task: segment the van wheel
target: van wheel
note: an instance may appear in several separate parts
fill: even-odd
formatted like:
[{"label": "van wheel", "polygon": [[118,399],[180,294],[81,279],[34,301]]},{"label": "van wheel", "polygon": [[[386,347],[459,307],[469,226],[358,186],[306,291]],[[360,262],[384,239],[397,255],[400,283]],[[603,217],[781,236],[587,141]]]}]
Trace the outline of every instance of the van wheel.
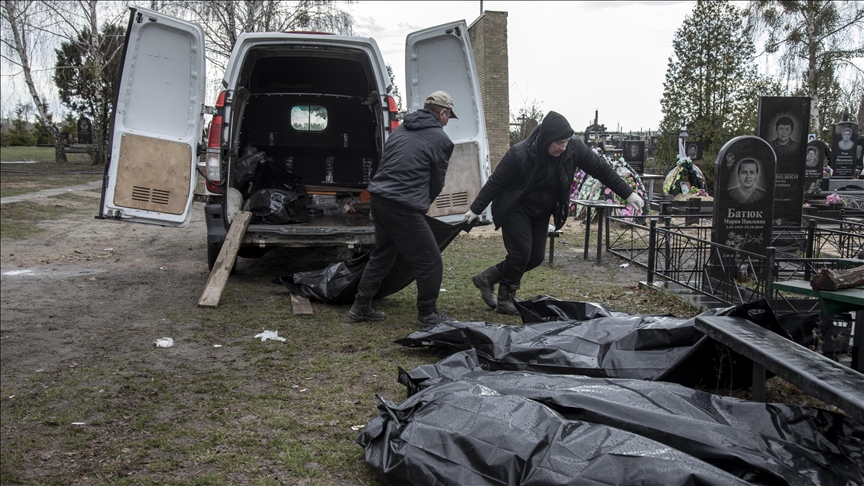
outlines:
[{"label": "van wheel", "polygon": [[[215,245],[208,243],[207,246],[208,269],[212,272],[214,266],[221,250],[223,245]],[[236,257],[231,269],[231,274],[236,273],[237,259]]]}]

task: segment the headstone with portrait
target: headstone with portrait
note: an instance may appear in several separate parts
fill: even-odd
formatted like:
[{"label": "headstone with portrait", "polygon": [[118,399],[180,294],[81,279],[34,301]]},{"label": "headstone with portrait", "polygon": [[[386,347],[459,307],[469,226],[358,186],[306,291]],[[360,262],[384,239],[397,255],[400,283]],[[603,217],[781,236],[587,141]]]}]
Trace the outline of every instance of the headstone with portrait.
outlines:
[{"label": "headstone with portrait", "polygon": [[803,197],[807,146],[803,142],[807,137],[810,109],[810,97],[760,97],[757,127],[757,136],[767,141],[776,154],[776,169],[774,187],[774,224],[800,226],[802,218]]},{"label": "headstone with portrait", "polygon": [[699,141],[687,141],[686,144],[687,157],[694,161],[701,161],[703,158],[703,142]]},{"label": "headstone with portrait", "polygon": [[825,156],[827,152],[827,144],[819,139],[810,141],[807,145],[804,182],[805,194],[810,194],[817,195],[821,193],[821,189],[823,176],[823,169],[825,162]]},{"label": "headstone with portrait", "polygon": [[830,165],[833,170],[833,177],[840,178],[852,178],[855,167],[856,142],[857,138],[858,125],[854,122],[842,121],[834,124],[832,140],[831,159]]},{"label": "headstone with portrait", "polygon": [[644,175],[645,147],[645,141],[640,141],[631,140],[622,142],[623,148],[623,159],[640,175]]},{"label": "headstone with portrait", "polygon": [[77,120],[78,143],[88,145],[93,143],[92,132],[92,125],[90,119],[86,117],[82,117]]},{"label": "headstone with portrait", "polygon": [[769,143],[759,137],[749,136],[741,136],[731,140],[722,147],[716,159],[715,190],[712,236],[713,242],[750,252],[764,254],[771,240],[774,216],[776,162],[775,153]]}]

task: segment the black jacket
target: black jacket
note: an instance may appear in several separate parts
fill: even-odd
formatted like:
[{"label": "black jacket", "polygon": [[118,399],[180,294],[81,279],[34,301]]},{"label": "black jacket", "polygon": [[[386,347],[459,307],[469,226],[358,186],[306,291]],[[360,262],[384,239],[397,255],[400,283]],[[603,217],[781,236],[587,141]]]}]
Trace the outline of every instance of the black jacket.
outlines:
[{"label": "black jacket", "polygon": [[[499,163],[494,172],[469,208],[478,215],[493,201],[492,214],[496,229],[501,227],[510,215],[522,202],[531,189],[534,179],[535,163],[537,156],[537,142],[539,126],[527,138],[511,147]],[[566,149],[558,158],[558,197],[553,214],[556,229],[561,229],[569,213],[570,200],[570,191],[576,171],[580,168],[623,198],[629,197],[633,192],[629,185],[613,170],[611,166],[577,138],[572,137]]]},{"label": "black jacket", "polygon": [[454,145],[444,132],[440,123],[433,113],[424,109],[406,115],[402,124],[394,130],[385,144],[380,164],[367,189],[372,194],[423,212],[427,212],[432,202],[440,193],[443,187],[447,169]]}]

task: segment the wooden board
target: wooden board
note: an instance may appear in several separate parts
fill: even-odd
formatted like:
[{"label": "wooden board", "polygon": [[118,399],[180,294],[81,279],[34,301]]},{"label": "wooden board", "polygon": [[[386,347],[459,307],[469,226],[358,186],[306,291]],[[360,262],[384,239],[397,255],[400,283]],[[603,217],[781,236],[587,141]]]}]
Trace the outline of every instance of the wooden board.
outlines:
[{"label": "wooden board", "polygon": [[[193,163],[192,154],[189,144],[129,134],[124,134],[121,140],[120,155],[114,202],[118,206],[144,210],[157,211],[175,215],[182,214],[186,207],[190,189],[190,174]],[[159,169],[154,168],[158,160]]]},{"label": "wooden board", "polygon": [[211,272],[204,290],[198,302],[198,306],[214,308],[218,306],[220,297],[234,264],[240,245],[251,220],[251,213],[247,211],[239,211],[235,217]]},{"label": "wooden board", "polygon": [[312,315],[312,311],[311,304],[308,298],[297,294],[291,293],[292,310],[294,315]]}]

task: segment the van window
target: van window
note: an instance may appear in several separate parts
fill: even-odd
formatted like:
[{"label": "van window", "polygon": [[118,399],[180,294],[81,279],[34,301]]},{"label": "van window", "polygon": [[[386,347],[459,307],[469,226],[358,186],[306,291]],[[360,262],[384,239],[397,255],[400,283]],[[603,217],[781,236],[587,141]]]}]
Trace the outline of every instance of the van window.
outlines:
[{"label": "van window", "polygon": [[327,108],[317,105],[296,105],[291,110],[291,124],[294,129],[300,131],[322,131],[327,127],[328,119]]}]

